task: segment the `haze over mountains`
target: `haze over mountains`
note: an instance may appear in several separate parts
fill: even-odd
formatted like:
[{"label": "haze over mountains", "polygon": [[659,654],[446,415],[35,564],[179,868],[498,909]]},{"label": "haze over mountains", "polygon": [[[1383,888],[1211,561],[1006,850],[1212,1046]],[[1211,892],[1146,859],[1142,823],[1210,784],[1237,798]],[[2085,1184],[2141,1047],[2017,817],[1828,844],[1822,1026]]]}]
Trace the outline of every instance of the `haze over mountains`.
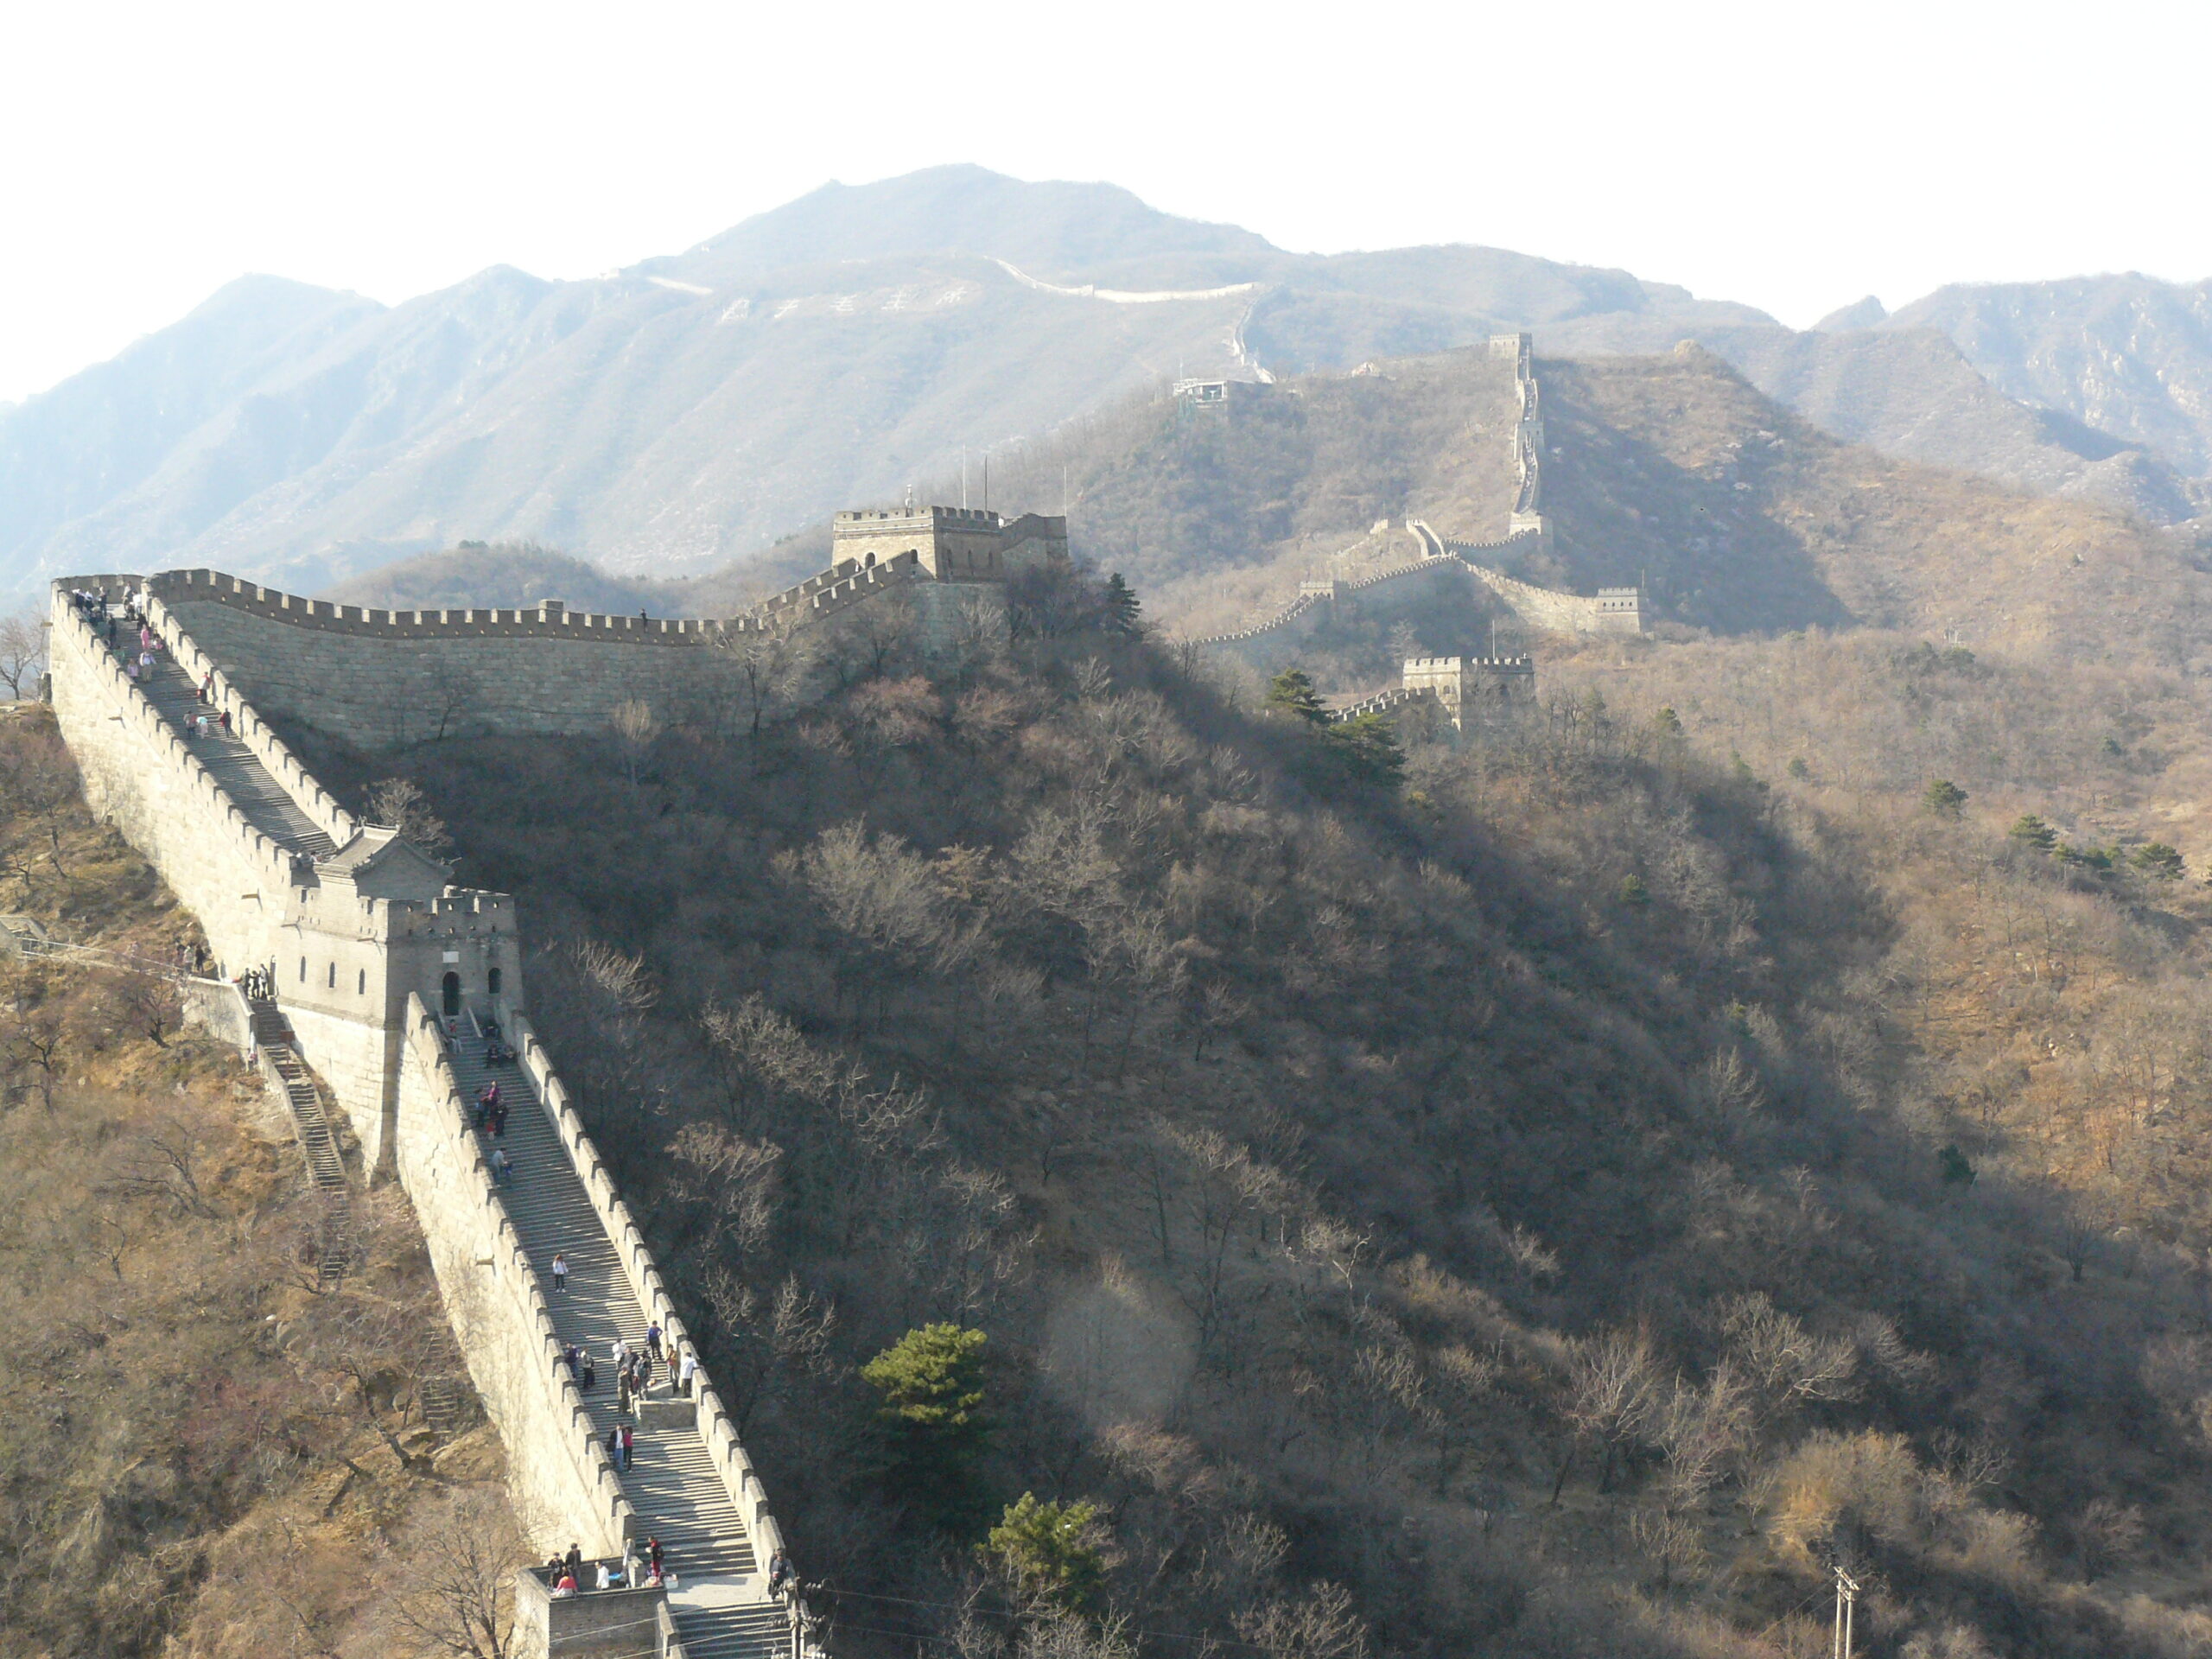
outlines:
[{"label": "haze over mountains", "polygon": [[958,474],[962,454],[1017,444],[1181,373],[1249,379],[1452,348],[1502,329],[1533,328],[1541,352],[1580,355],[1661,350],[1694,337],[1827,430],[1910,458],[1978,471],[2024,488],[2108,498],[2158,523],[2196,517],[2212,457],[2212,347],[2205,292],[2129,276],[1944,290],[1891,317],[1863,306],[1800,335],[1758,311],[1611,271],[1465,245],[1326,256],[1288,254],[1248,231],[1162,215],[1111,185],[1029,184],[957,166],[857,188],[833,184],[689,250],[588,281],[551,283],[504,267],[396,307],[268,276],[241,277],[175,326],[0,416],[0,588],[65,570],[207,563],[306,590],[462,538],[553,543],[619,574],[691,575],[751,554],[842,505]]}]

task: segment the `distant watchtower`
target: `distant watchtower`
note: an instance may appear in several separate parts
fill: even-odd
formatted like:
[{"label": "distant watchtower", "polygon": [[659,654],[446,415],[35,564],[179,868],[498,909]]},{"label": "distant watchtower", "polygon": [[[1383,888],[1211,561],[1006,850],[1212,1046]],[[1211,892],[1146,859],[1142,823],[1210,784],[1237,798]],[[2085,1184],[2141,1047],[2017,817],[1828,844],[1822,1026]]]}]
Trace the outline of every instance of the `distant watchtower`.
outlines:
[{"label": "distant watchtower", "polygon": [[1455,727],[1464,728],[1467,720],[1502,712],[1516,704],[1534,702],[1536,670],[1533,658],[1466,658],[1456,657],[1407,658],[1403,664],[1402,687],[1408,691],[1426,690],[1433,694]]},{"label": "distant watchtower", "polygon": [[1599,588],[1596,598],[1595,632],[1639,634],[1643,632],[1640,588],[1632,587]]},{"label": "distant watchtower", "polygon": [[833,521],[832,563],[837,570],[868,569],[911,554],[931,579],[940,582],[1001,582],[1017,572],[1067,558],[1068,547],[1066,518],[1030,513],[1009,521],[990,510],[929,505],[839,512]]}]

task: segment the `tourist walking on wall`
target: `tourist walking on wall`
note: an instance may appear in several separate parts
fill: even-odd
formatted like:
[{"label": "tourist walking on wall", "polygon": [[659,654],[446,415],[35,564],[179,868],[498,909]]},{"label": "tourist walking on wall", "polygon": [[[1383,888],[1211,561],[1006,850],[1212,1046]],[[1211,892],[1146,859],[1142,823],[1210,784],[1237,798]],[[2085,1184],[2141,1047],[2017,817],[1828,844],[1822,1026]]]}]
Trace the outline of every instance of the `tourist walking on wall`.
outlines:
[{"label": "tourist walking on wall", "polygon": [[581,1357],[581,1366],[580,1386],[583,1392],[589,1393],[595,1388],[596,1377],[596,1370],[594,1362],[588,1351],[583,1351]]},{"label": "tourist walking on wall", "polygon": [[645,1347],[649,1359],[658,1362],[661,1357],[661,1328],[657,1322],[649,1324],[645,1337]]},{"label": "tourist walking on wall", "polygon": [[551,1272],[554,1286],[557,1292],[566,1293],[569,1271],[569,1266],[564,1254],[557,1252],[551,1262]]},{"label": "tourist walking on wall", "polygon": [[503,1186],[510,1184],[512,1178],[512,1166],[504,1147],[495,1147],[492,1160],[492,1166],[496,1184]]},{"label": "tourist walking on wall", "polygon": [[626,1472],[631,1468],[634,1455],[634,1430],[630,1425],[625,1424],[619,1427],[620,1453],[620,1468]]},{"label": "tourist walking on wall", "polygon": [[785,1586],[791,1578],[791,1568],[788,1555],[779,1548],[772,1558],[768,1575],[768,1590],[772,1597],[780,1597]]},{"label": "tourist walking on wall", "polygon": [[680,1368],[680,1394],[686,1399],[692,1398],[693,1382],[697,1369],[697,1362],[695,1352],[687,1345],[683,1351]]}]

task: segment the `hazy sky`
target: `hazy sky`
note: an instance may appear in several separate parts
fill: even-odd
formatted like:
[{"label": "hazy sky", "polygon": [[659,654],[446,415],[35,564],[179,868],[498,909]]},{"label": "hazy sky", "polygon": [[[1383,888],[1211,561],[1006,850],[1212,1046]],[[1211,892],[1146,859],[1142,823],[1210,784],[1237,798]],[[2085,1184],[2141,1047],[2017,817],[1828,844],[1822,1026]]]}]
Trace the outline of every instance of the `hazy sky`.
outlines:
[{"label": "hazy sky", "polygon": [[2212,29],[2204,4],[1698,3],[1358,4],[835,5],[334,3],[71,3],[0,7],[0,400],[31,393],[171,321],[238,273],[264,270],[398,301],[503,261],[550,277],[580,276],[685,245],[832,178],[856,183],[948,161],[974,161],[1025,178],[1111,179],[1172,212],[1244,224],[1287,248],[1325,251],[1460,240],[1611,266],[1761,306],[1797,326],[1872,290],[1894,306],[1942,283],[2133,268],[2187,281],[2212,275],[2212,217],[2200,212],[2208,146],[2199,81]]}]

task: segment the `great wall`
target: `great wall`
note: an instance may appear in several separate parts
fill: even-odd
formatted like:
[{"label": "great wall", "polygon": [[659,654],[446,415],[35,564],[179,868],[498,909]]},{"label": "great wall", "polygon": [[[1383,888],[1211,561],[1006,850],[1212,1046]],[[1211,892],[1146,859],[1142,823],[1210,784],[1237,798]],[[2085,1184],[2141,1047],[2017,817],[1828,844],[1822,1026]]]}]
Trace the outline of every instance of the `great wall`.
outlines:
[{"label": "great wall", "polygon": [[[526,608],[378,610],[308,600],[206,569],[75,575],[53,584],[49,696],[92,805],[143,852],[200,924],[226,975],[187,987],[196,1017],[258,1058],[273,1100],[291,1116],[326,1211],[321,1271],[342,1273],[350,1243],[346,1194],[354,1179],[397,1181],[420,1219],[461,1360],[507,1448],[510,1494],[534,1545],[622,1563],[651,1535],[685,1564],[677,1584],[558,1596],[537,1569],[517,1576],[518,1650],[524,1655],[647,1653],[666,1659],[809,1659],[817,1634],[802,1599],[769,1594],[765,1569],[782,1544],[766,1497],[707,1370],[685,1398],[668,1386],[637,1405],[637,1464],[618,1471],[603,1445],[615,1416],[611,1386],[584,1393],[563,1356],[639,1343],[656,1323],[671,1354],[696,1348],[639,1226],[621,1199],[528,1016],[518,908],[512,895],[450,886],[448,870],[389,827],[363,823],[315,779],[281,738],[276,722],[311,728],[370,753],[461,733],[547,737],[600,732],[629,703],[680,716],[731,699],[753,653],[808,631],[827,639],[893,621],[931,654],[1007,622],[1006,581],[1067,556],[1065,519],[930,506],[837,514],[830,568],[734,618],[680,620],[576,613],[551,599]],[[1357,582],[1307,583],[1292,606],[1259,626],[1198,645],[1253,658],[1294,644],[1338,606],[1409,605],[1443,584],[1483,581],[1518,615],[1548,630],[1639,629],[1634,589],[1583,599],[1532,588],[1482,567],[1476,558],[1541,536],[1541,424],[1525,334],[1491,342],[1516,359],[1516,499],[1504,540],[1449,543],[1416,519],[1420,559]],[[1401,685],[1333,711],[1340,720],[1433,702],[1455,726],[1483,705],[1529,697],[1535,669],[1528,657],[1409,658]],[[512,1181],[503,1182],[466,1104],[495,1079],[512,1106]],[[547,1294],[555,1255],[571,1268],[566,1294]]]},{"label": "great wall", "polygon": [[[277,734],[272,715],[375,752],[451,729],[547,736],[601,731],[625,702],[680,709],[726,691],[752,644],[898,616],[926,652],[946,649],[966,627],[1003,624],[1006,579],[1066,554],[1065,520],[927,507],[838,515],[831,568],[738,618],[705,621],[576,614],[550,601],[528,609],[388,612],[314,602],[205,570],[71,576],[52,588],[48,694],[92,805],[144,853],[202,928],[228,976],[188,987],[197,1016],[258,1058],[274,1100],[292,1116],[326,1210],[321,1271],[344,1269],[350,1151],[364,1179],[397,1181],[419,1217],[459,1354],[507,1451],[510,1494],[534,1546],[623,1564],[650,1535],[671,1554],[677,1582],[563,1596],[535,1569],[516,1579],[517,1628],[524,1654],[647,1653],[670,1659],[805,1659],[814,1632],[803,1599],[769,1594],[765,1571],[782,1545],[765,1492],[707,1370],[680,1395],[666,1367],[635,1411],[636,1463],[618,1471],[603,1444],[616,1419],[613,1382],[586,1394],[563,1357],[642,1343],[658,1324],[669,1355],[696,1351],[640,1230],[619,1194],[527,1014],[517,907],[510,895],[449,886],[447,869],[387,827],[362,823],[316,780]],[[466,1106],[493,1079],[512,1106],[505,1184]],[[564,1294],[546,1290],[556,1253],[571,1269]]]},{"label": "great wall", "polygon": [[1516,416],[1510,441],[1515,468],[1515,497],[1503,537],[1491,542],[1446,540],[1420,518],[1408,518],[1406,527],[1421,543],[1419,557],[1356,581],[1312,579],[1302,582],[1296,596],[1279,610],[1247,627],[1190,642],[1200,652],[1239,660],[1257,670],[1286,666],[1300,644],[1342,614],[1388,618],[1409,614],[1441,597],[1463,597],[1479,586],[1518,621],[1542,632],[1583,634],[1642,632],[1644,624],[1641,592],[1634,588],[1601,588],[1593,598],[1541,588],[1503,574],[1486,563],[1502,555],[1541,551],[1549,531],[1542,510],[1541,464],[1544,440],[1539,387],[1533,366],[1531,335],[1520,334],[1491,337],[1491,353],[1514,361]]}]

